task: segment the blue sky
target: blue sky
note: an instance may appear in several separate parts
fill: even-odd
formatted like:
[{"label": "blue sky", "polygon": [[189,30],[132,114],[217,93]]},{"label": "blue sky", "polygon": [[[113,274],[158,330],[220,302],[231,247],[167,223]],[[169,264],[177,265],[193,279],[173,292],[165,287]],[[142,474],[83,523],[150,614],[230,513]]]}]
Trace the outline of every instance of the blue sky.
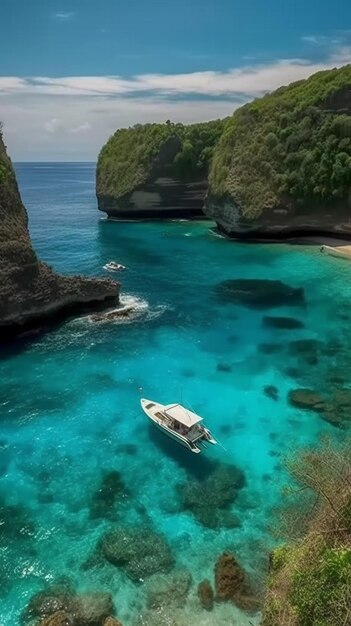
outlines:
[{"label": "blue sky", "polygon": [[12,155],[16,160],[94,160],[104,140],[118,127],[145,121],[159,121],[169,118],[186,122],[228,115],[243,102],[315,71],[351,61],[351,2],[319,0],[249,0],[239,2],[235,0],[96,0],[1,0],[0,117],[4,122],[6,139]]}]

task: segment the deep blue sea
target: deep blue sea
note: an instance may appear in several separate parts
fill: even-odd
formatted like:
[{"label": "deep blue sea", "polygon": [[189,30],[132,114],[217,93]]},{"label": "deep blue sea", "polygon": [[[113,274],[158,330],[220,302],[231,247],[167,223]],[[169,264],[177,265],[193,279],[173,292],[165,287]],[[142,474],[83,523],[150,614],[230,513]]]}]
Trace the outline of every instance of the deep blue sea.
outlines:
[{"label": "deep blue sea", "polygon": [[[123,263],[128,270],[118,275],[122,282],[122,298],[138,307],[139,316],[123,323],[94,324],[87,319],[73,320],[22,348],[5,353],[0,360],[0,511],[1,515],[0,626],[16,626],[29,597],[51,583],[67,578],[78,591],[107,590],[113,594],[119,618],[125,626],[147,625],[214,626],[259,624],[259,616],[246,616],[230,604],[217,604],[211,613],[201,608],[196,594],[197,584],[204,578],[214,581],[214,563],[223,550],[231,550],[256,583],[264,580],[268,554],[275,540],[271,528],[286,480],[284,457],[298,448],[317,442],[323,434],[339,437],[343,434],[315,414],[293,409],[286,400],[289,390],[299,386],[322,390],[330,384],[330,372],[346,373],[350,347],[349,301],[351,296],[350,265],[323,256],[315,246],[259,245],[232,243],[213,234],[207,222],[108,223],[96,209],[93,164],[16,164],[19,186],[28,212],[31,237],[39,256],[59,272],[107,276],[102,266],[111,259]],[[155,530],[167,537],[176,565],[191,572],[192,582],[185,607],[164,606],[155,615],[147,609],[147,581],[132,581],[121,568],[102,562],[87,564],[104,532],[120,526]],[[139,408],[140,395],[166,403],[181,401],[201,414],[223,444],[195,456],[168,442],[150,426]],[[258,308],[243,306],[224,297],[219,285],[222,281],[239,278],[280,280],[290,286],[304,288],[305,305],[272,307],[268,300]],[[232,502],[223,504],[210,491],[221,492],[223,463],[236,466],[246,477]],[[102,480],[110,471],[119,471],[124,490],[108,510],[96,511]],[[273,315],[301,320],[305,327],[291,330],[265,328],[262,318]],[[325,342],[330,347],[313,358],[291,342],[310,338]],[[190,486],[196,490],[195,505],[185,498]],[[277,387],[275,399],[264,392],[266,386]]]}]

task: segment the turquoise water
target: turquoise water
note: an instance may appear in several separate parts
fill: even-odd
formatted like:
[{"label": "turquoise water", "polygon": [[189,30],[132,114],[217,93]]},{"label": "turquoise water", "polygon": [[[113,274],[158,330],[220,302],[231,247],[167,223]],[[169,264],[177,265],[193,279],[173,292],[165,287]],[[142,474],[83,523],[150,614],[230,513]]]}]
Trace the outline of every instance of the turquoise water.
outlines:
[{"label": "turquoise water", "polygon": [[[177,565],[189,569],[193,580],[185,608],[165,609],[161,624],[189,625],[257,624],[260,617],[246,616],[229,604],[216,605],[211,614],[201,609],[196,594],[197,584],[206,576],[213,582],[215,561],[224,549],[232,550],[256,583],[262,582],[272,541],[270,528],[282,486],[286,480],[281,458],[294,449],[317,441],[322,434],[343,435],[316,415],[288,407],[287,392],[298,385],[322,390],[330,384],[330,371],[345,374],[350,348],[349,300],[351,293],[349,265],[321,256],[317,248],[280,245],[238,245],[212,235],[206,223],[106,223],[96,210],[94,194],[94,166],[89,164],[19,164],[16,168],[22,195],[29,213],[31,235],[38,254],[60,272],[107,275],[102,266],[113,258],[129,268],[123,275],[123,298],[139,306],[139,318],[125,323],[93,324],[88,319],[72,321],[31,343],[3,354],[0,363],[0,500],[2,557],[0,567],[0,626],[14,626],[31,595],[49,584],[65,577],[79,590],[108,590],[113,594],[119,618],[125,626],[156,623],[145,607],[146,589],[144,582],[133,582],[123,570],[103,562],[89,568],[86,563],[104,532],[119,525],[154,529],[165,534]],[[140,389],[145,397],[168,403],[182,400],[202,415],[226,448],[211,448],[198,457],[175,447],[152,429],[139,410]],[[201,502],[202,517],[184,508],[183,496],[189,483],[211,476],[224,462],[242,470],[246,482],[229,508],[238,520],[235,528],[226,528],[221,520],[213,523],[214,502]],[[274,279],[305,290],[305,306],[256,309],[222,300],[217,284],[235,278]],[[92,503],[105,473],[118,470],[125,486],[123,496],[103,515],[92,514]],[[290,341],[306,338],[329,342],[329,348],[310,361],[289,346]],[[268,329],[261,324],[264,315],[294,317],[304,323],[303,329],[286,330]],[[266,385],[275,385],[280,396],[275,401],[263,392]]]}]

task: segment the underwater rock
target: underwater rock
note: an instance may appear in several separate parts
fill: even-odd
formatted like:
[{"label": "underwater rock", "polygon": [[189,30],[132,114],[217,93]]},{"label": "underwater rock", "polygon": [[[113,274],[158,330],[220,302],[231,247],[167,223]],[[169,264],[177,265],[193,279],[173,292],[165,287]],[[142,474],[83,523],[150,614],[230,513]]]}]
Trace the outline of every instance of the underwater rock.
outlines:
[{"label": "underwater rock", "polygon": [[282,349],[282,345],[277,343],[272,343],[267,342],[263,343],[260,343],[257,347],[258,352],[262,353],[263,354],[268,354],[268,355],[277,353],[281,351]]},{"label": "underwater rock", "polygon": [[221,601],[232,601],[234,602],[238,594],[242,592],[245,578],[245,574],[233,555],[224,551],[217,561],[215,567],[215,578],[216,600]]},{"label": "underwater rock", "polygon": [[191,574],[185,569],[179,569],[166,576],[163,574],[156,574],[149,578],[144,587],[147,595],[147,609],[155,609],[164,606],[174,606],[181,609],[185,604],[191,583]]},{"label": "underwater rock", "polygon": [[279,399],[279,392],[278,388],[273,385],[268,385],[264,387],[264,392],[266,396],[276,401]]},{"label": "underwater rock", "polygon": [[319,341],[314,339],[303,339],[289,342],[289,352],[292,356],[301,358],[306,362],[311,365],[318,364],[318,356],[320,352],[323,348],[323,344]]},{"label": "underwater rock", "polygon": [[109,593],[99,592],[101,593],[87,593],[78,595],[72,602],[71,609],[71,613],[74,619],[74,626],[101,626],[105,619],[114,613],[114,607],[112,597]]},{"label": "underwater rock", "polygon": [[89,315],[89,321],[93,322],[100,323],[108,322],[117,320],[121,318],[132,317],[136,315],[137,311],[136,307],[130,305],[126,305],[115,309],[99,313],[96,313]]},{"label": "underwater rock", "polygon": [[117,618],[109,616],[110,617],[107,617],[103,623],[103,626],[122,626],[122,624]]},{"label": "underwater rock", "polygon": [[218,372],[222,372],[229,373],[232,371],[232,367],[228,364],[224,363],[218,363],[216,368]]},{"label": "underwater rock", "polygon": [[59,612],[64,612],[69,614],[70,612],[73,595],[72,589],[65,587],[53,587],[37,593],[32,596],[24,613],[24,619],[48,617]]},{"label": "underwater rock", "polygon": [[205,579],[199,583],[197,591],[202,607],[210,612],[213,608],[214,602],[214,593],[211,585],[208,579]]},{"label": "underwater rock", "polygon": [[178,486],[178,491],[182,508],[191,511],[196,518],[201,524],[210,528],[215,528],[226,525],[226,520],[223,514],[223,509],[227,509],[235,499],[240,489],[244,488],[245,482],[245,476],[241,470],[232,465],[221,464],[206,478],[202,480],[193,480]]},{"label": "underwater rock", "polygon": [[259,601],[254,596],[247,583],[245,571],[241,567],[236,560],[233,554],[225,551],[219,558],[215,565],[215,580],[216,600],[221,602],[226,601],[231,601],[241,609],[250,613],[256,612],[259,607]]},{"label": "underwater rock", "polygon": [[99,488],[93,495],[90,510],[90,515],[91,519],[102,518],[111,518],[114,514],[114,508],[116,501],[127,498],[129,495],[128,489],[127,489],[119,471],[113,470],[104,475]]},{"label": "underwater rock", "polygon": [[234,279],[223,281],[217,285],[216,290],[217,295],[222,302],[236,304],[256,309],[266,309],[284,306],[303,306],[305,302],[303,289],[292,287],[279,280],[253,279]]},{"label": "underwater rock", "polygon": [[262,322],[262,326],[265,328],[286,330],[295,329],[301,329],[305,327],[304,323],[297,319],[289,317],[284,317],[264,316]]},{"label": "underwater rock", "polygon": [[124,528],[117,528],[116,530],[107,532],[102,538],[101,547],[105,558],[113,565],[122,567],[130,578],[134,581],[139,581],[158,572],[168,572],[171,568],[173,564],[172,554],[164,536],[153,531],[153,530],[141,528],[137,530]]},{"label": "underwater rock", "polygon": [[28,538],[34,535],[35,529],[34,523],[32,522],[26,509],[20,505],[12,505],[0,504],[0,540],[5,539],[21,539]]},{"label": "underwater rock", "polygon": [[322,412],[325,408],[326,403],[324,397],[319,394],[319,393],[309,389],[299,388],[301,389],[290,390],[288,396],[288,400],[291,405],[297,408],[307,409],[312,410],[318,412]]},{"label": "underwater rock", "polygon": [[72,618],[64,611],[59,611],[40,621],[39,626],[73,626]]}]

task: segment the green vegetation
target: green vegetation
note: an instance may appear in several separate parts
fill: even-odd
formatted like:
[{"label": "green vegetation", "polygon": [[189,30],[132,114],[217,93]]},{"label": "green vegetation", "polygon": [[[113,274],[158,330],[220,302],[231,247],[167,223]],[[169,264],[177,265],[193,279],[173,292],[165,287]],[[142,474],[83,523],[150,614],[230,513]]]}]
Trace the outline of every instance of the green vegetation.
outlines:
[{"label": "green vegetation", "polygon": [[97,168],[97,192],[108,196],[121,197],[146,182],[157,162],[159,155],[163,155],[165,161],[171,160],[171,173],[174,177],[183,182],[207,176],[208,170],[214,147],[220,136],[224,125],[224,121],[217,120],[209,122],[190,125],[174,124],[169,121],[164,124],[153,124],[137,125],[131,128],[118,130],[108,141],[101,151],[99,156]]},{"label": "green vegetation", "polygon": [[[296,510],[303,511],[303,524],[308,517],[307,531],[302,538],[296,540],[289,546],[284,545],[273,552],[263,622],[265,626],[350,626],[351,622],[351,455],[349,441],[342,447],[336,448],[327,443],[317,450],[305,452],[290,463],[290,470],[298,485],[298,497],[295,503]],[[308,499],[310,506],[299,507],[299,498],[307,492],[313,497]],[[297,518],[288,513],[286,521],[295,532]]]},{"label": "green vegetation", "polygon": [[297,82],[282,88],[237,110],[227,124],[215,149],[209,178],[211,194],[221,199],[229,196],[240,205],[248,218],[254,218],[267,208],[293,204],[300,206],[316,207],[339,204],[348,199],[351,182],[351,64],[342,68],[317,73],[307,80]]}]

